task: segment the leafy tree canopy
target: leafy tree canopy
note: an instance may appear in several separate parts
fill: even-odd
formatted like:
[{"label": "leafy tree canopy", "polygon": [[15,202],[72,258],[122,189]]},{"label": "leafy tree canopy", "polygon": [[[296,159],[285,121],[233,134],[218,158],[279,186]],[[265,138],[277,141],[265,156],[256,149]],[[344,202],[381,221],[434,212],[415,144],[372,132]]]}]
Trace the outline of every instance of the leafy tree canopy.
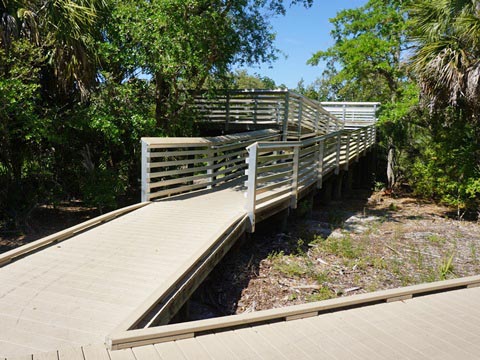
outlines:
[{"label": "leafy tree canopy", "polygon": [[326,61],[326,69],[325,73],[337,99],[353,101],[361,98],[366,101],[379,101],[383,102],[395,99],[399,94],[400,84],[405,78],[404,69],[400,66],[405,43],[406,22],[405,5],[407,1],[397,0],[370,0],[365,6],[354,9],[348,9],[339,12],[336,17],[330,20],[334,27],[331,34],[335,42],[333,46],[324,51],[317,51],[307,63],[317,65],[322,61]]}]

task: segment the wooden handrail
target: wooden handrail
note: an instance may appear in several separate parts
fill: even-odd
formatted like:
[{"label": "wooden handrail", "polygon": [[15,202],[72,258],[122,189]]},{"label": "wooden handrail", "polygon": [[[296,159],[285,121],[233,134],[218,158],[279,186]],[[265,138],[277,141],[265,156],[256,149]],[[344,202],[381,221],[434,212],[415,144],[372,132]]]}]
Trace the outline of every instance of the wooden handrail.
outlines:
[{"label": "wooden handrail", "polygon": [[217,185],[231,181],[241,180],[244,175],[246,151],[246,146],[256,141],[270,141],[279,139],[279,130],[268,129],[236,134],[227,135],[208,138],[142,138],[142,201],[147,201],[202,189],[209,189]]},{"label": "wooden handrail", "polygon": [[249,154],[246,160],[248,165],[246,187],[246,209],[251,223],[249,228],[254,232],[256,215],[260,209],[268,205],[272,206],[277,202],[289,200],[287,206],[291,208],[296,208],[299,192],[304,189],[315,184],[317,188],[321,188],[325,176],[333,170],[337,175],[343,165],[346,170],[349,163],[371,147],[375,142],[375,129],[373,125],[351,130],[344,129],[324,135],[300,141],[255,142],[247,148]]}]

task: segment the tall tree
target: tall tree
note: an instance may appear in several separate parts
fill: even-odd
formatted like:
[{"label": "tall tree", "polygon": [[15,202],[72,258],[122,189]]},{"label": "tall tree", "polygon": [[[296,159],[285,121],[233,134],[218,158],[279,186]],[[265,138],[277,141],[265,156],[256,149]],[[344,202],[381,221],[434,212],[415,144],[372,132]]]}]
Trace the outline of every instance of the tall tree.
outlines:
[{"label": "tall tree", "polygon": [[337,99],[351,101],[361,99],[365,101],[378,101],[385,102],[395,100],[401,91],[401,83],[405,78],[404,69],[400,66],[405,45],[406,18],[405,11],[405,5],[409,0],[370,0],[362,7],[340,11],[335,18],[330,20],[334,27],[331,34],[335,42],[333,46],[326,50],[316,52],[307,63],[317,65],[322,61],[326,61],[326,69],[325,74],[328,78],[332,88],[337,92]]},{"label": "tall tree", "polygon": [[480,57],[480,2],[473,0],[458,0],[432,1],[421,0],[413,3],[410,9],[410,17],[412,33],[412,39],[415,45],[414,54],[410,61],[412,70],[419,80],[424,101],[431,109],[440,108],[450,105],[462,107],[475,116],[471,119],[478,123],[480,112]]},{"label": "tall tree", "polygon": [[60,101],[69,101],[72,95],[79,94],[84,100],[88,92],[95,82],[96,76],[96,58],[95,39],[100,37],[100,29],[97,15],[106,9],[106,0],[59,0],[55,1],[47,0],[24,0],[20,1],[8,0],[1,0],[0,5],[0,45],[7,53],[13,40],[25,39],[41,50],[44,57],[41,74],[43,96],[45,100],[50,100],[55,97],[60,97]]},{"label": "tall tree", "polygon": [[411,4],[409,15],[414,52],[410,60],[411,70],[420,84],[422,105],[428,110],[429,115],[424,117],[424,125],[426,130],[419,153],[413,168],[413,175],[418,188],[423,192],[457,207],[459,216],[464,210],[473,209],[477,210],[480,203],[480,105],[479,99],[480,93],[480,4],[477,0],[454,0],[430,1],[422,0]]},{"label": "tall tree", "polygon": [[[121,60],[130,64],[119,69],[129,76],[138,70],[151,76],[155,84],[156,118],[159,127],[170,133],[177,133],[181,132],[177,124],[186,103],[184,97],[187,89],[201,89],[207,79],[214,79],[208,83],[220,82],[228,77],[232,64],[242,65],[270,61],[276,58],[276,51],[274,47],[274,34],[270,26],[267,12],[278,14],[286,11],[282,0],[159,0],[147,1],[127,0],[116,3],[107,30],[108,43],[116,45],[107,50],[115,55],[126,54]],[[311,4],[311,0],[298,0],[291,3]]]}]

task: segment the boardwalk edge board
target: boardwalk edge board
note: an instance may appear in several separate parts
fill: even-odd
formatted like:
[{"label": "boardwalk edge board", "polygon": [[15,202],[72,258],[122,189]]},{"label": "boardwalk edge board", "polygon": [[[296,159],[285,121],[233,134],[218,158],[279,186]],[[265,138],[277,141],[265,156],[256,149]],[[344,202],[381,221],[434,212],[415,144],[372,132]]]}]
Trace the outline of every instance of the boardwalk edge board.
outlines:
[{"label": "boardwalk edge board", "polygon": [[149,201],[136,204],[112,211],[81,223],[53,234],[32,242],[11,250],[4,253],[0,254],[0,267],[2,267],[21,257],[27,256],[49,245],[63,241],[79,233],[109,221],[150,204],[150,202]]},{"label": "boardwalk edge board", "polygon": [[332,299],[319,302],[299,305],[250,313],[169,325],[154,328],[150,328],[113,333],[106,338],[106,345],[111,350],[117,350],[136,346],[166,342],[185,337],[198,336],[202,334],[220,330],[225,330],[243,326],[249,326],[261,323],[290,320],[295,318],[312,317],[314,312],[318,315],[328,312],[345,310],[355,307],[374,305],[395,300],[400,301],[409,298],[472,287],[480,285],[480,275],[411,286],[397,289],[385,290],[372,293],[355,295],[343,298]]}]

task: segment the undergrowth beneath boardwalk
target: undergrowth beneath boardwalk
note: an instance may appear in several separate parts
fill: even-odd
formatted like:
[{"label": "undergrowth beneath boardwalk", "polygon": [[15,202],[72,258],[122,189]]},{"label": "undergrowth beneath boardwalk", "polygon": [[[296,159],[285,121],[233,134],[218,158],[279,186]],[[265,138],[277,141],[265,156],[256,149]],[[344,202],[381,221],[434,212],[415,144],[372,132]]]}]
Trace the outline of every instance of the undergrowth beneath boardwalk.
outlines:
[{"label": "undergrowth beneath boardwalk", "polygon": [[258,234],[233,251],[221,262],[193,297],[192,319],[262,310],[379,290],[478,274],[480,270],[480,224],[475,222],[459,221],[449,217],[450,209],[406,196],[394,198],[379,192],[368,197],[332,202],[327,206],[316,207],[310,214],[308,204],[299,205],[294,221],[289,222],[288,231]]}]

